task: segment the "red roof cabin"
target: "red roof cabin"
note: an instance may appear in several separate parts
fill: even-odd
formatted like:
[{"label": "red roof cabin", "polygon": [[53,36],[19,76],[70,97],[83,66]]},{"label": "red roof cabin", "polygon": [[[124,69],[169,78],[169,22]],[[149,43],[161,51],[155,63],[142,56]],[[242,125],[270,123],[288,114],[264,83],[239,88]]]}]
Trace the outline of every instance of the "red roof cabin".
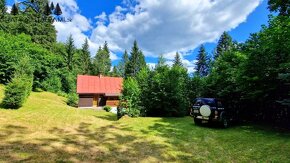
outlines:
[{"label": "red roof cabin", "polygon": [[79,101],[78,106],[88,108],[92,107],[107,106],[111,106],[113,107],[118,106],[119,102],[119,98],[121,94],[122,88],[123,78],[115,77],[106,77],[102,75],[98,76],[78,75],[77,80],[77,92],[79,96]]}]

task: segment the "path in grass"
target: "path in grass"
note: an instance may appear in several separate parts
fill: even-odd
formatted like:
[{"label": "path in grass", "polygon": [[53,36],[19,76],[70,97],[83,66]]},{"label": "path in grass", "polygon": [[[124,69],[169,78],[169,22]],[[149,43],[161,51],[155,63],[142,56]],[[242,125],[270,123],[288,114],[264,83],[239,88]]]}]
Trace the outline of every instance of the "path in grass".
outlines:
[{"label": "path in grass", "polygon": [[[6,110],[0,109],[0,162],[15,162],[19,161],[36,162],[158,162],[162,161],[167,162],[266,162],[274,161],[279,162],[289,162],[290,158],[290,135],[286,133],[279,133],[272,131],[249,126],[237,126],[225,130],[216,128],[199,127],[194,125],[191,118],[127,118],[117,121],[114,114],[99,111],[74,109],[65,105],[64,98],[59,97],[51,93],[32,93],[24,107],[19,110]],[[3,98],[3,87],[0,86],[0,98]]]}]

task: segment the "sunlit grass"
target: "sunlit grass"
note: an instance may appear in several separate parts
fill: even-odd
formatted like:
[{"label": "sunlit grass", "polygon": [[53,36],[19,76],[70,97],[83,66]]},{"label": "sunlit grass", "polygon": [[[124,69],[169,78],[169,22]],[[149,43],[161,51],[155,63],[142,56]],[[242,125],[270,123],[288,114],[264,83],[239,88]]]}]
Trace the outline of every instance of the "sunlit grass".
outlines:
[{"label": "sunlit grass", "polygon": [[[33,93],[23,107],[18,110],[8,110],[0,109],[0,162],[16,162],[20,161],[35,162],[289,162],[290,158],[290,135],[247,125],[237,126],[227,129],[212,128],[196,126],[190,117],[182,118],[126,118],[116,121],[116,115],[100,111],[76,109],[66,106],[65,99],[54,94],[43,92],[41,93]],[[3,98],[3,86],[0,86],[0,99]]]}]

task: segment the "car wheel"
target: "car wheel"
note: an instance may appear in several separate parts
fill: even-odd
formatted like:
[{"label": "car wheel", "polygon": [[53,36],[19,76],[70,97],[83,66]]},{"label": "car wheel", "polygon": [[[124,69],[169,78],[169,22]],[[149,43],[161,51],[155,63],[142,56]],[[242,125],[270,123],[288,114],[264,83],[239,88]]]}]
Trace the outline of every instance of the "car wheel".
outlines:
[{"label": "car wheel", "polygon": [[196,125],[200,125],[201,124],[201,120],[196,118],[194,118],[194,122]]}]

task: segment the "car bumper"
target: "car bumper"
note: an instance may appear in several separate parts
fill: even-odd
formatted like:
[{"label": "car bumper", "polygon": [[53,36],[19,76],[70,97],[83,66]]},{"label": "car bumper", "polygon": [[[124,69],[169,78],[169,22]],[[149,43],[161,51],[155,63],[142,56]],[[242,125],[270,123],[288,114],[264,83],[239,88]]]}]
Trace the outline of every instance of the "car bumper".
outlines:
[{"label": "car bumper", "polygon": [[194,117],[201,120],[205,120],[209,121],[209,120],[213,121],[217,121],[221,120],[217,117],[208,117],[200,116],[196,116]]}]

